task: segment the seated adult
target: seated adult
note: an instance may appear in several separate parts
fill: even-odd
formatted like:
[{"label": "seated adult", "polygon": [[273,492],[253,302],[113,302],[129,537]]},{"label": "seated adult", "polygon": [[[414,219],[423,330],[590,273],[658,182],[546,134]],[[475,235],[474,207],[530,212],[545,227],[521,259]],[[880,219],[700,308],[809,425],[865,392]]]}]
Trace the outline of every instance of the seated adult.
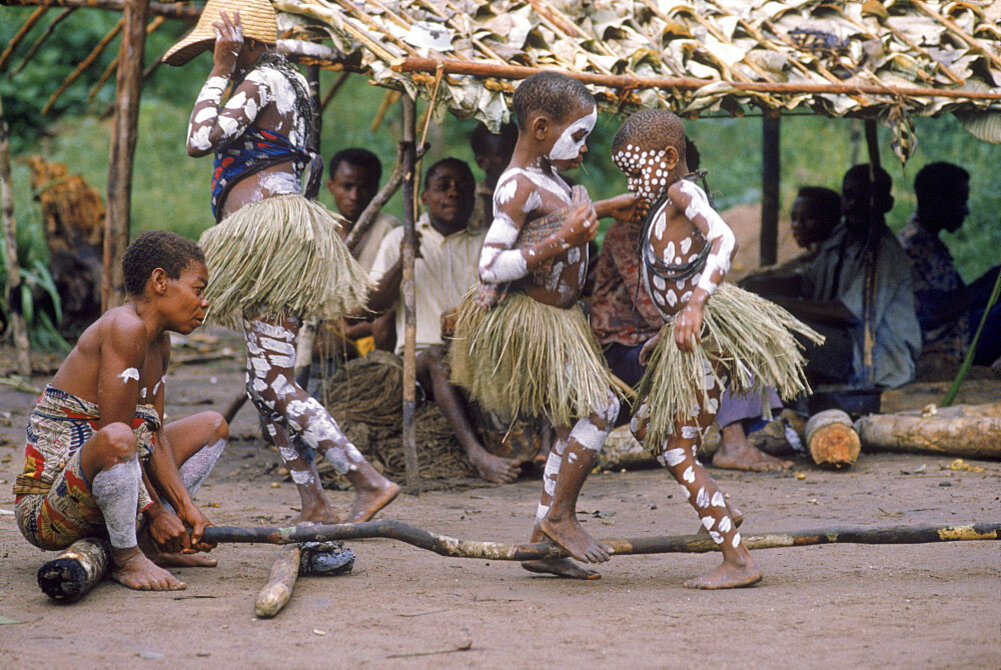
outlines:
[{"label": "seated adult", "polygon": [[30,543],[44,550],[61,550],[83,537],[109,537],[112,552],[112,578],[130,588],[144,590],[179,590],[186,585],[160,566],[213,566],[215,560],[193,554],[213,548],[201,538],[208,521],[191,499],[225,447],[229,427],[219,413],[207,411],[163,425],[166,369],[170,358],[170,331],[188,334],[200,325],[209,306],[203,295],[208,274],[200,247],[172,233],[156,231],[140,234],[124,253],[123,274],[128,296],[125,305],[108,310],[84,332],[36,403],[28,422],[24,469],[14,485],[16,523]]},{"label": "seated adult", "polygon": [[[925,166],[917,174],[914,185],[918,208],[897,238],[910,259],[918,319],[921,326],[923,341],[922,356],[940,356],[952,362],[959,362],[965,355],[973,334],[982,317],[1001,266],[994,267],[967,286],[957,271],[949,250],[939,237],[941,230],[953,233],[960,229],[968,212],[969,173],[961,167],[945,162],[936,162]],[[978,365],[990,365],[1001,356],[1001,305],[995,305],[989,315],[972,362]]]},{"label": "seated adult", "polygon": [[[639,354],[644,344],[661,330],[664,322],[641,281],[640,259],[636,251],[643,224],[638,219],[629,221],[615,220],[608,229],[594,268],[594,287],[591,295],[590,312],[591,325],[613,373],[628,385],[636,387],[646,368],[639,363]],[[759,471],[790,468],[793,463],[780,460],[759,450],[746,437],[744,422],[761,416],[762,395],[753,393],[738,397],[726,391],[721,397],[717,420],[721,427],[721,443],[713,458],[713,465],[722,468]],[[615,425],[621,425],[629,421],[629,408],[624,404]],[[769,388],[767,398],[771,407],[781,407],[779,397]]]},{"label": "seated adult", "polygon": [[[341,232],[345,238],[378,191],[382,170],[381,162],[375,154],[363,148],[348,148],[337,152],[330,160],[327,187],[333,198],[337,210],[347,221]],[[400,223],[395,217],[380,211],[371,226],[352,249],[352,253],[364,270],[371,271],[383,237]],[[355,341],[372,336],[375,348],[391,351],[395,344],[395,331],[393,327],[393,312],[371,319],[367,319],[351,324],[344,329],[343,336]]]},{"label": "seated adult", "polygon": [[798,246],[802,248],[803,252],[783,263],[763,268],[749,274],[748,277],[778,276],[790,274],[805,266],[818,255],[821,244],[828,239],[841,218],[841,197],[835,190],[817,186],[804,186],[799,188],[791,209],[791,233]]},{"label": "seated adult", "polygon": [[470,144],[477,166],[485,172],[484,180],[476,185],[474,209],[470,219],[469,227],[473,229],[487,228],[493,220],[493,192],[498,179],[509,163],[517,140],[517,127],[512,123],[506,123],[501,126],[500,133],[492,133],[482,122],[474,130],[470,137]]},{"label": "seated adult", "polygon": [[909,260],[896,238],[886,226],[884,216],[893,206],[891,176],[880,168],[876,171],[875,184],[871,186],[868,165],[856,165],[845,174],[842,186],[842,206],[844,220],[821,245],[816,257],[800,270],[790,275],[747,279],[742,286],[772,300],[827,337],[823,346],[808,345],[806,373],[812,385],[835,384],[862,387],[870,387],[864,355],[864,299],[871,238],[877,242],[878,256],[871,326],[875,336],[872,348],[872,387],[894,388],[912,380],[921,346],[921,335],[915,312]]},{"label": "seated adult", "polygon": [[[427,208],[416,223],[419,245],[414,271],[416,319],[417,373],[422,386],[435,400],[450,423],[469,460],[484,480],[500,483],[512,482],[520,473],[520,461],[490,454],[477,437],[468,405],[458,390],[449,383],[442,337],[442,315],[458,307],[464,295],[478,280],[478,260],[487,229],[469,229],[470,216],[473,210],[475,180],[467,164],[455,158],[446,158],[431,166],[426,173],[421,203]],[[376,313],[396,307],[396,353],[402,354],[405,328],[401,289],[403,228],[398,228],[386,234],[370,274],[379,284],[370,297],[367,307]]]}]

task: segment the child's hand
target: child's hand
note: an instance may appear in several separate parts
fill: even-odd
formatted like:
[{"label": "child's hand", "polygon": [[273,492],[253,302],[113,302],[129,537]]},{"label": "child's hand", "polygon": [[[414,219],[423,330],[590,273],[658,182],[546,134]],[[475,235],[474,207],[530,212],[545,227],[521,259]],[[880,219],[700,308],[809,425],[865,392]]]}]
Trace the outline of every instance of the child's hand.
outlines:
[{"label": "child's hand", "polygon": [[614,197],[596,204],[595,206],[599,213],[599,217],[609,216],[620,221],[631,221],[636,215],[636,210],[639,204],[642,200],[634,193],[626,193]]},{"label": "child's hand", "polygon": [[188,530],[177,515],[161,507],[159,511],[153,514],[149,519],[148,532],[158,549],[166,553],[178,553],[190,546]]},{"label": "child's hand", "polygon": [[244,43],[244,39],[238,11],[234,11],[232,22],[224,10],[220,14],[222,21],[212,23],[216,37],[213,56],[215,66],[223,68],[230,72],[235,68],[236,62]]},{"label": "child's hand", "polygon": [[185,524],[191,528],[190,542],[186,542],[182,553],[195,553],[198,551],[209,551],[216,545],[202,541],[203,534],[206,527],[212,525],[197,507],[193,506],[181,512],[179,516]]},{"label": "child's hand", "polygon": [[588,243],[595,237],[598,227],[598,221],[596,212],[591,204],[583,204],[573,211],[563,225],[560,232],[562,241],[571,246],[578,246]]},{"label": "child's hand", "polygon": [[678,316],[674,333],[675,342],[680,350],[687,352],[692,352],[695,344],[701,344],[701,331],[703,323],[703,307],[699,304],[689,302]]},{"label": "child's hand", "polygon": [[638,356],[638,361],[641,366],[646,366],[649,360],[649,359],[660,340],[660,333],[659,333],[648,340],[643,346]]}]

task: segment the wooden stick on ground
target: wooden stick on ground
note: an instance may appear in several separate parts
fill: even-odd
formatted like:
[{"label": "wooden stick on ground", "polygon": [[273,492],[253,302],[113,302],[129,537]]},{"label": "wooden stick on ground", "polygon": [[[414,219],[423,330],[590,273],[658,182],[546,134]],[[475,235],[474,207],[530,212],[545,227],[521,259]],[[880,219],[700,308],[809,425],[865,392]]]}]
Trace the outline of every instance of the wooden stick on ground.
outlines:
[{"label": "wooden stick on ground", "polygon": [[[206,528],[204,538],[206,542],[221,543],[239,542],[284,544],[310,541],[347,540],[378,537],[400,541],[449,557],[518,561],[567,557],[566,551],[552,542],[519,545],[458,539],[435,533],[391,519],[350,524],[304,526],[281,528],[247,528],[212,526]],[[937,526],[922,525],[875,528],[834,526],[820,529],[742,535],[746,544],[751,550],[834,543],[903,544],[969,540],[1001,540],[1001,522]],[[701,553],[719,550],[709,535],[683,535],[604,540],[619,555],[666,553]]]},{"label": "wooden stick on ground", "polygon": [[300,546],[296,544],[288,544],[283,546],[278,557],[272,566],[267,583],[259,593],[255,602],[254,611],[255,615],[260,618],[271,618],[277,615],[287,603],[291,596],[299,573],[300,561]]},{"label": "wooden stick on ground", "polygon": [[[4,118],[2,100],[0,100],[0,214],[2,218],[4,230],[7,283],[9,295],[20,290],[21,280],[17,254],[16,222],[14,218],[13,197],[10,162],[8,126]],[[31,377],[30,347],[27,326],[23,315],[20,311],[12,309],[10,315],[14,342],[17,353],[17,372],[24,377]]]},{"label": "wooden stick on ground", "polygon": [[76,541],[55,559],[42,565],[37,574],[38,583],[43,592],[51,598],[62,603],[70,603],[79,599],[100,582],[108,572],[111,562],[110,547],[105,540],[96,538],[85,538]]}]

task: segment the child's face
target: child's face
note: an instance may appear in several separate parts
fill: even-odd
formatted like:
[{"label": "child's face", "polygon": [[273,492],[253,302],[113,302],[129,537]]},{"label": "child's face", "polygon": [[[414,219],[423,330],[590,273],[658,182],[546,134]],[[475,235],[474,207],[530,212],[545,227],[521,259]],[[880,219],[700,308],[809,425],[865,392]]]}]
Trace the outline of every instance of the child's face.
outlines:
[{"label": "child's face", "polygon": [[568,119],[562,123],[554,123],[549,130],[549,134],[556,138],[547,154],[547,158],[556,169],[561,171],[578,167],[582,161],[587,149],[586,142],[587,138],[593,130],[597,120],[597,111],[595,106],[591,105],[580,108],[576,113],[568,115]]},{"label": "child's face", "polygon": [[167,289],[164,295],[164,308],[169,324],[168,329],[184,334],[188,334],[201,325],[204,320],[209,304],[204,297],[204,291],[207,284],[208,272],[204,263],[192,259],[176,279],[166,278]]},{"label": "child's face", "polygon": [[612,156],[613,162],[627,177],[629,190],[650,202],[655,201],[674,180],[671,172],[677,163],[667,150],[642,149],[638,145],[630,143]]},{"label": "child's face", "polygon": [[805,248],[818,239],[820,226],[811,210],[809,201],[803,197],[797,197],[794,201],[791,211],[791,232],[798,246]]}]

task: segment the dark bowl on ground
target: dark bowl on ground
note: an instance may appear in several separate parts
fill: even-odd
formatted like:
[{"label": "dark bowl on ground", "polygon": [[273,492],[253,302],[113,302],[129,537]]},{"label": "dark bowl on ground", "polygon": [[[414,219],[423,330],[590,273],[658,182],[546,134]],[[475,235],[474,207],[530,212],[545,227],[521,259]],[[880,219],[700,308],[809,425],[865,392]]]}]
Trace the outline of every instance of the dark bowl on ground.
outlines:
[{"label": "dark bowl on ground", "polygon": [[824,391],[815,393],[808,398],[807,405],[811,416],[822,411],[832,409],[839,409],[847,413],[854,419],[867,415],[879,413],[882,391],[874,389],[845,389],[847,390]]}]

